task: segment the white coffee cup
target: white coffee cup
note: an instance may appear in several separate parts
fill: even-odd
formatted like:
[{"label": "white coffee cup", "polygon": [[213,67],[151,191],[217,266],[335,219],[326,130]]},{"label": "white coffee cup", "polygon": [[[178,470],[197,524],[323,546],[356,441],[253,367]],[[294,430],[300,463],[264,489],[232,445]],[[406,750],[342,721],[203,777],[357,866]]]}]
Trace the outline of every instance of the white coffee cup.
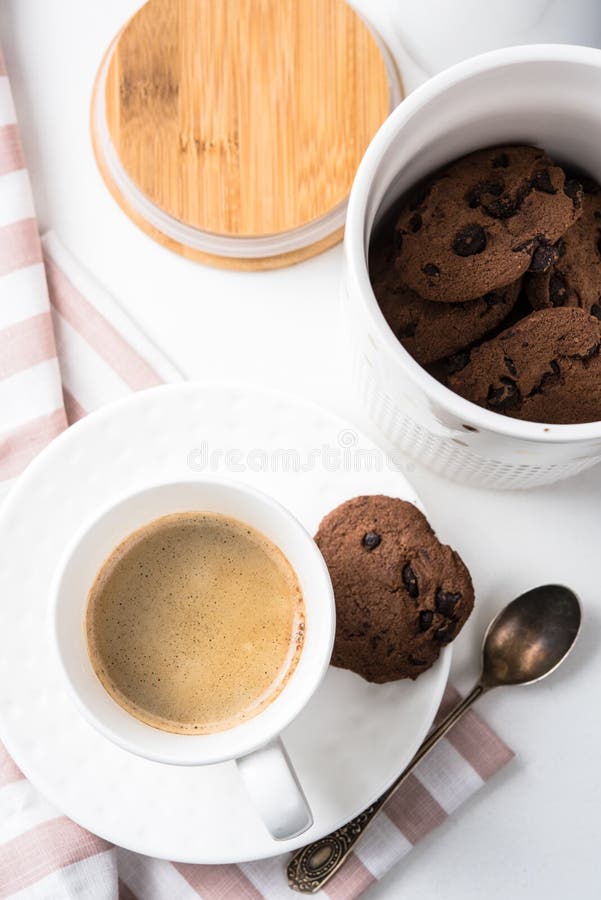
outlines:
[{"label": "white coffee cup", "polygon": [[[311,811],[279,735],[299,713],[322,681],[330,660],[335,630],[335,610],[332,586],[327,567],[315,542],[298,520],[275,500],[242,484],[214,479],[161,483],[126,496],[95,515],[78,534],[61,563],[52,590],[51,635],[68,690],[85,718],[104,736],[131,753],[165,764],[195,766],[235,760],[255,807],[274,839],[290,839],[312,826]],[[289,560],[299,580],[305,607],[305,637],[298,663],[277,698],[256,716],[225,731],[199,735],[174,734],[154,728],[133,717],[110,696],[96,676],[87,651],[84,624],[88,592],[101,565],[122,540],[137,529],[163,515],[193,510],[215,512],[247,522],[277,545]]]}]

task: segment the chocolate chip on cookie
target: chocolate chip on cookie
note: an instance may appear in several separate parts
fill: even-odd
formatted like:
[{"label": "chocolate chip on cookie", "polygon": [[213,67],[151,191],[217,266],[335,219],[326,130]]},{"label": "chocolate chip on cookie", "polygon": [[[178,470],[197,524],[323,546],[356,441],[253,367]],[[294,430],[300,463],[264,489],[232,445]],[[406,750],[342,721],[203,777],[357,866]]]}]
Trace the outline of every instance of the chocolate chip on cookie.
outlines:
[{"label": "chocolate chip on cookie", "polygon": [[[423,514],[410,503],[382,495],[356,497],[337,507],[322,520],[315,538],[331,574],[336,603],[337,621],[335,644],[332,660],[334,665],[354,671],[369,681],[381,683],[407,677],[415,678],[438,659],[441,648],[458,634],[472,610],[474,597],[470,575],[457,553],[439,542]],[[364,536],[375,533],[381,538],[374,552],[365,553]]]},{"label": "chocolate chip on cookie", "polygon": [[542,273],[547,272],[559,257],[559,247],[550,243],[543,237],[539,235],[535,240],[530,266],[528,271],[534,273]]},{"label": "chocolate chip on cookie", "polygon": [[416,599],[419,597],[419,588],[417,578],[410,564],[408,563],[403,566],[402,573],[402,581],[407,592],[411,598]]},{"label": "chocolate chip on cookie", "polygon": [[461,594],[443,590],[441,587],[436,592],[435,599],[436,605],[436,609],[446,617],[452,619],[454,618],[454,613],[457,602],[461,600]]},{"label": "chocolate chip on cookie", "polygon": [[372,550],[379,546],[381,542],[381,536],[377,533],[373,531],[368,531],[363,537],[362,542],[364,547],[368,550]]},{"label": "chocolate chip on cookie", "polygon": [[582,191],[577,181],[567,180],[563,171],[541,149],[525,146],[508,146],[481,150],[464,157],[431,177],[416,198],[415,192],[403,205],[396,224],[397,246],[394,263],[397,285],[410,289],[424,300],[446,303],[470,301],[515,282],[531,267],[536,272],[546,272],[557,258],[554,246],[580,215]]},{"label": "chocolate chip on cookie", "polygon": [[419,631],[427,631],[430,627],[432,623],[434,614],[432,610],[421,610],[419,613]]},{"label": "chocolate chip on cookie", "polygon": [[468,224],[459,230],[455,235],[453,242],[453,249],[456,255],[464,257],[473,256],[482,252],[486,249],[487,239],[486,233],[480,225],[476,224]]}]

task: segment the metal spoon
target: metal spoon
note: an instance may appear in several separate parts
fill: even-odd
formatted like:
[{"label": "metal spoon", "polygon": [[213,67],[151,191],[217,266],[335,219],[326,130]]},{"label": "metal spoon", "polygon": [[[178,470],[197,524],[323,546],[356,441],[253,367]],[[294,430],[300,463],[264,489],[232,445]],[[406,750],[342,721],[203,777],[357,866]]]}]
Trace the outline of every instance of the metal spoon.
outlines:
[{"label": "metal spoon", "polygon": [[294,855],[287,868],[289,886],[299,892],[314,893],[321,889],[340,868],[362,835],[388,799],[393,795],[421,760],[483,693],[498,686],[530,684],[544,678],[559,666],[572,648],[581,624],[581,611],[578,599],[569,588],[558,585],[544,585],[526,592],[507,605],[489,625],[483,640],[483,665],[479,680],[471,691],[426,738],[412,760],[398,778],[375,802],[347,824],[323,838],[303,848]]}]

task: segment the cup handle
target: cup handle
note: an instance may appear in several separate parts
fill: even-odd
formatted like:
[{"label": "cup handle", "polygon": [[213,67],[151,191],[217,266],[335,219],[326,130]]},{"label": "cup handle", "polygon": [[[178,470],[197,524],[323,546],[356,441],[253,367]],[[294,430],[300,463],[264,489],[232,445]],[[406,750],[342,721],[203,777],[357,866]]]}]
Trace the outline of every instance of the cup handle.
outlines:
[{"label": "cup handle", "polygon": [[288,840],[301,834],[313,825],[313,817],[300,784],[281,739],[276,738],[265,746],[237,760],[238,769],[253,802],[271,835],[277,840]]}]

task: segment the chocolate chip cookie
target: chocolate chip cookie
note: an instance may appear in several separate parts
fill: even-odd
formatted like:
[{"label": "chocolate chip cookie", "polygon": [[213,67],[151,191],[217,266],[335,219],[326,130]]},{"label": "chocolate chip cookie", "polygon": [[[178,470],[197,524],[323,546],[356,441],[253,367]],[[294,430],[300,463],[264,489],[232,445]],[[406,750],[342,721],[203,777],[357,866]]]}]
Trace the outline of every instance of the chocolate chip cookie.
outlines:
[{"label": "chocolate chip cookie", "polygon": [[381,683],[408,677],[414,679],[434,663],[442,647],[456,637],[473,608],[474,594],[470,574],[457,553],[439,542],[423,514],[410,503],[382,495],[358,497],[341,504],[323,519],[315,538],[329,569],[335,593],[337,618],[336,637],[332,661],[334,665],[352,670],[370,682]]},{"label": "chocolate chip cookie", "polygon": [[424,300],[397,280],[393,270],[392,241],[389,235],[381,234],[373,244],[370,253],[370,274],[373,290],[383,314],[393,332],[409,353],[422,365],[428,365],[453,354],[472,344],[496,328],[508,316],[515,304],[519,294],[521,279],[506,287],[497,289],[476,300],[450,304]]},{"label": "chocolate chip cookie", "polygon": [[525,291],[534,309],[562,306],[578,307],[601,319],[601,189],[597,183],[587,179],[583,183],[584,191],[581,216],[558,242],[559,258],[547,272],[527,275],[525,279]]},{"label": "chocolate chip cookie", "polygon": [[482,344],[467,355],[463,367],[448,376],[447,385],[462,396],[483,407],[518,419],[555,424],[571,424],[601,420],[601,322],[580,308],[562,307],[535,311],[496,337]]},{"label": "chocolate chip cookie", "polygon": [[570,180],[542,149],[526,146],[505,146],[481,150],[467,155],[438,173],[408,195],[396,224],[396,251],[394,264],[399,282],[426,300],[449,303],[475,299],[518,280],[528,270],[538,273],[547,271],[558,258],[556,243],[581,215],[582,188],[576,181]]}]

